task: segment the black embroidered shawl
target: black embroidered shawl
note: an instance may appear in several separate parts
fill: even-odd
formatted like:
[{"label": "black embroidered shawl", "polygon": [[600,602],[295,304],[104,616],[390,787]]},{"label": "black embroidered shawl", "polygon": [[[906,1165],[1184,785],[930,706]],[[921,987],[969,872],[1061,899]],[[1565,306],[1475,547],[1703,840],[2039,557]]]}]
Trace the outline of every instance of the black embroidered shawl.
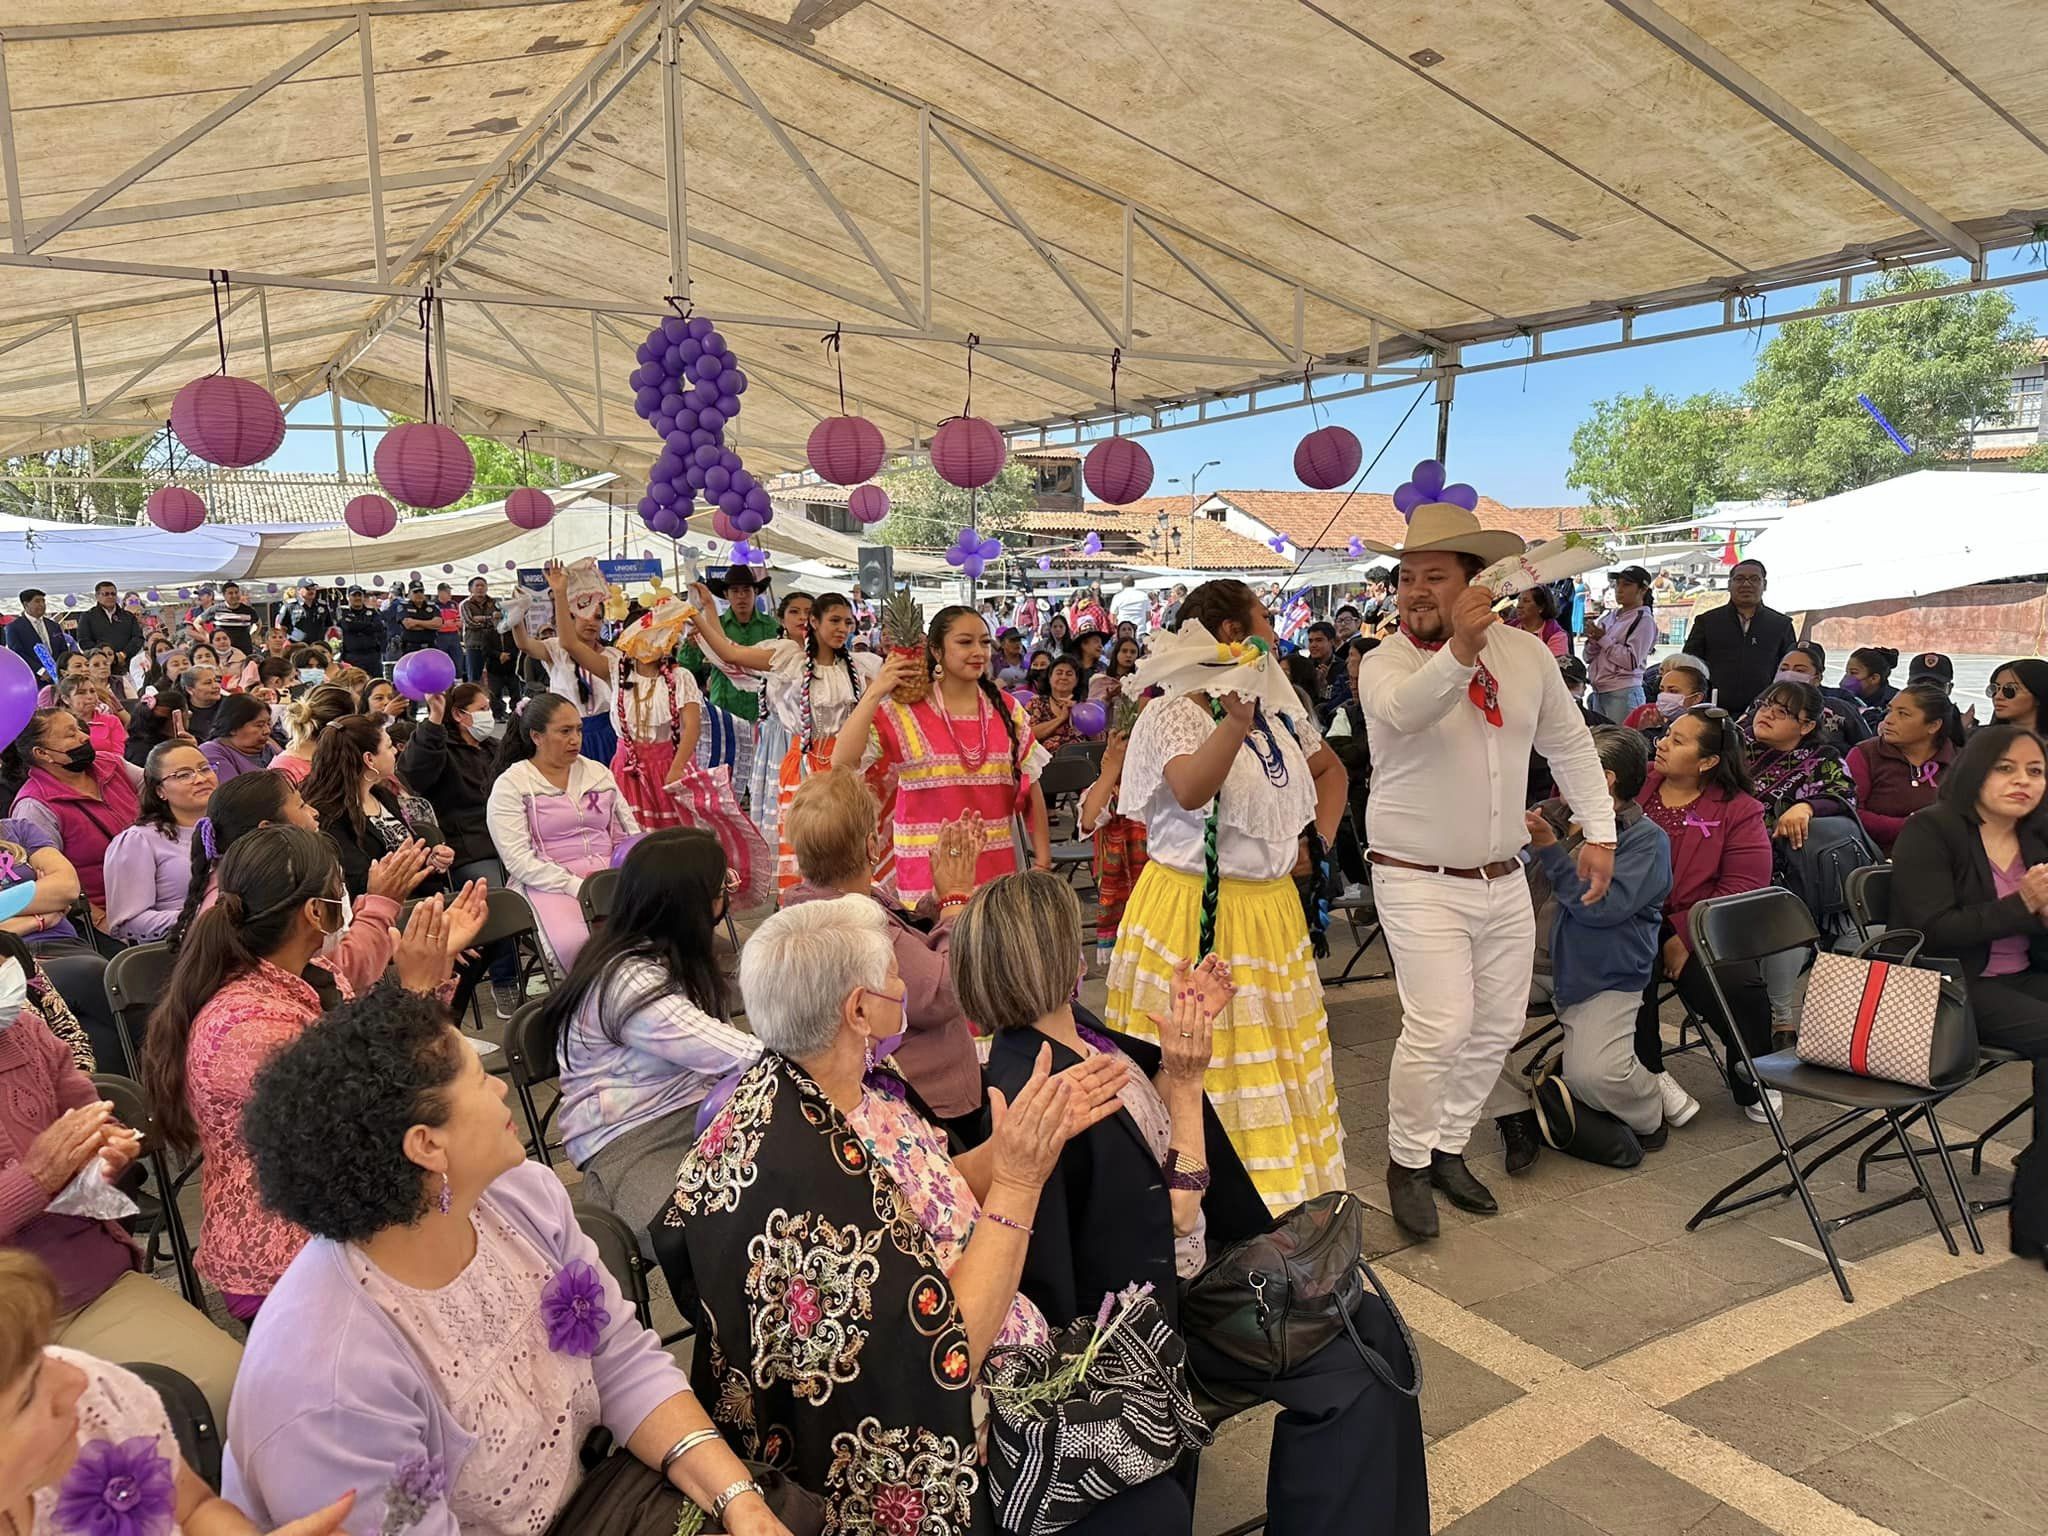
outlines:
[{"label": "black embroidered shawl", "polygon": [[778,1467],[827,1502],[829,1532],[880,1532],[884,1536],[986,1536],[991,1527],[972,1417],[972,1379],[966,1330],[931,1242],[858,1136],[801,1067],[771,1051],[750,1069],[679,1168],[676,1194],[649,1231],[677,1303],[700,1323],[692,1383],[716,1423],[744,1456]]}]

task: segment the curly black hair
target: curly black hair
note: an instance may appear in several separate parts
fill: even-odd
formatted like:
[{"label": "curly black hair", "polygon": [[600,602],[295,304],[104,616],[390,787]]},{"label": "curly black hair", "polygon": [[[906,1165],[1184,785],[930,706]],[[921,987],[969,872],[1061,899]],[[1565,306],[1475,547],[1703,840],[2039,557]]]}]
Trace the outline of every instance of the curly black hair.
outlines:
[{"label": "curly black hair", "polygon": [[329,1011],[268,1061],[257,1074],[241,1125],[265,1206],[316,1235],[340,1242],[363,1242],[382,1230],[419,1221],[429,1207],[429,1180],[403,1150],[411,1126],[444,1124],[450,1109],[448,1089],[460,1072],[464,1055],[459,1038],[440,1003],[386,979],[362,996]]}]

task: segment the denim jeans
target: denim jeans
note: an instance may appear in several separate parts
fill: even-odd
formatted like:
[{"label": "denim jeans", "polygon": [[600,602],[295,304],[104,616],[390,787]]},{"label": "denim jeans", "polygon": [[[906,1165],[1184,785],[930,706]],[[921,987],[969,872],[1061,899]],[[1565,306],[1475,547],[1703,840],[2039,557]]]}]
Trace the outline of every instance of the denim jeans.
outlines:
[{"label": "denim jeans", "polygon": [[1629,713],[1646,702],[1642,684],[1638,682],[1625,689],[1593,692],[1591,696],[1591,708],[1616,724],[1624,723]]}]

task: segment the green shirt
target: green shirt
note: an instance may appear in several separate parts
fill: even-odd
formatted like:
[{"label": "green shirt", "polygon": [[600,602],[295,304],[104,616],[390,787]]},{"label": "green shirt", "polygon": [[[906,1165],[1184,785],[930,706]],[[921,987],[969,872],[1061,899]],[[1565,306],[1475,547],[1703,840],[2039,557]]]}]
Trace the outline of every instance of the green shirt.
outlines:
[{"label": "green shirt", "polygon": [[[758,683],[741,685],[713,663],[696,643],[692,642],[681,647],[678,660],[703,686],[709,702],[741,719],[752,721],[758,719],[760,703]],[[757,607],[753,617],[744,623],[737,622],[729,613],[722,617],[723,633],[736,645],[761,645],[781,636],[781,624],[768,609]]]}]

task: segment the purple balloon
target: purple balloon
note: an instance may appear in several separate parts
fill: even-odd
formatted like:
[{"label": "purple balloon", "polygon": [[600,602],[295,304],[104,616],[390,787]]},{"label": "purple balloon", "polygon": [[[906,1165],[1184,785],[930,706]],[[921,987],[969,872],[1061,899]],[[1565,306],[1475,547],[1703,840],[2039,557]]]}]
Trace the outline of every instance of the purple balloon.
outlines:
[{"label": "purple balloon", "polygon": [[1100,736],[1107,725],[1107,711],[1100,701],[1085,700],[1074,706],[1069,716],[1069,722],[1073,728],[1085,737]]},{"label": "purple balloon", "polygon": [[689,330],[689,323],[679,316],[667,316],[660,322],[660,329],[669,343],[679,343],[687,335],[695,334]]},{"label": "purple balloon", "polygon": [[372,584],[377,587],[381,587],[385,585],[386,578],[381,575],[377,575],[372,578]]},{"label": "purple balloon", "polygon": [[714,407],[698,411],[697,424],[700,428],[717,433],[721,432],[726,423],[726,417]]},{"label": "purple balloon", "polygon": [[679,459],[687,458],[696,447],[691,440],[692,433],[678,429],[665,434],[664,442],[667,450]]},{"label": "purple balloon", "polygon": [[729,419],[736,417],[740,409],[737,397],[729,394],[719,394],[713,403],[715,408],[724,416]]},{"label": "purple balloon", "polygon": [[772,503],[768,491],[757,485],[742,492],[745,507],[751,512],[763,514],[770,512]]},{"label": "purple balloon", "polygon": [[691,383],[681,391],[686,410],[692,413],[714,405],[717,397],[714,389]]},{"label": "purple balloon", "polygon": [[691,429],[689,436],[692,449],[707,446],[717,446],[718,439],[716,434],[699,427]]},{"label": "purple balloon", "polygon": [[984,568],[984,561],[977,555],[970,555],[961,562],[961,567],[969,578],[977,578],[981,575]]},{"label": "purple balloon", "polygon": [[734,386],[744,383],[743,375],[736,369],[728,366],[717,376],[716,383],[719,393],[727,395],[736,395],[741,391]]},{"label": "purple balloon", "polygon": [[707,444],[693,450],[691,460],[697,467],[707,470],[713,467],[722,465],[722,457],[718,448],[714,445]]},{"label": "purple balloon", "polygon": [[687,325],[687,334],[701,342],[703,338],[711,333],[714,328],[713,322],[705,317],[699,316],[688,320]]},{"label": "purple balloon", "polygon": [[680,533],[684,525],[682,521],[671,508],[664,508],[656,514],[649,525],[653,532],[666,536],[673,537]]},{"label": "purple balloon", "polygon": [[664,437],[678,428],[678,422],[675,418],[665,413],[658,412],[650,419],[650,424],[657,435]]},{"label": "purple balloon", "polygon": [[1397,510],[1401,512],[1405,518],[1426,499],[1420,490],[1411,482],[1400,485],[1393,494],[1392,500]]},{"label": "purple balloon", "polygon": [[743,508],[740,512],[731,515],[732,524],[743,534],[750,537],[761,529],[762,522],[758,513]]},{"label": "purple balloon", "polygon": [[394,669],[393,682],[400,693],[416,702],[424,702],[428,696],[444,692],[455,683],[457,676],[453,659],[437,648],[431,647],[412,652],[403,657]]},{"label": "purple balloon", "polygon": [[722,361],[714,356],[705,355],[699,357],[690,367],[691,375],[701,381],[714,380],[723,369]]},{"label": "purple balloon", "polygon": [[714,464],[705,471],[704,489],[715,497],[727,491],[731,483],[731,473],[721,464]]},{"label": "purple balloon", "polygon": [[654,361],[660,354],[660,350],[652,340],[644,340],[636,350],[636,355],[640,363],[644,364]]},{"label": "purple balloon", "polygon": [[477,569],[479,574],[487,574],[489,568],[486,563],[479,563]]},{"label": "purple balloon", "polygon": [[615,844],[609,866],[615,870],[621,867],[633,848],[639,844],[649,833],[641,832],[627,837]]},{"label": "purple balloon", "polygon": [[721,333],[714,330],[707,331],[701,339],[704,350],[707,354],[723,356],[728,350],[727,344]]},{"label": "purple balloon", "polygon": [[663,395],[659,403],[659,410],[661,414],[673,416],[684,410],[684,402],[682,396],[677,393],[669,393]]},{"label": "purple balloon", "polygon": [[702,491],[705,487],[705,478],[707,471],[700,465],[694,463],[687,466],[684,471],[684,482],[694,491]]},{"label": "purple balloon", "polygon": [[1476,511],[1478,496],[1476,489],[1468,484],[1456,483],[1443,488],[1439,495],[1439,500],[1460,506],[1469,511]]},{"label": "purple balloon", "polygon": [[1411,474],[1411,480],[1429,499],[1436,499],[1445,485],[1445,469],[1441,462],[1433,459],[1427,459],[1417,463]]},{"label": "purple balloon", "polygon": [[730,517],[744,510],[744,498],[737,492],[728,489],[715,496],[716,505]]},{"label": "purple balloon", "polygon": [[656,481],[666,481],[674,479],[682,470],[684,462],[680,457],[665,453],[650,467],[649,478]]},{"label": "purple balloon", "polygon": [[11,743],[28,724],[36,709],[39,689],[34,672],[23,659],[10,650],[0,660],[0,746]]},{"label": "purple balloon", "polygon": [[725,384],[726,375],[721,375],[721,387],[734,396],[744,395],[748,386],[748,379],[743,369],[732,369],[729,374],[733,381],[729,386]]},{"label": "purple balloon", "polygon": [[647,500],[658,506],[666,506],[672,504],[679,496],[674,484],[666,481],[651,483]]},{"label": "purple balloon", "polygon": [[662,396],[659,390],[652,386],[643,386],[636,391],[634,404],[636,413],[645,419],[655,414],[661,404]]}]

